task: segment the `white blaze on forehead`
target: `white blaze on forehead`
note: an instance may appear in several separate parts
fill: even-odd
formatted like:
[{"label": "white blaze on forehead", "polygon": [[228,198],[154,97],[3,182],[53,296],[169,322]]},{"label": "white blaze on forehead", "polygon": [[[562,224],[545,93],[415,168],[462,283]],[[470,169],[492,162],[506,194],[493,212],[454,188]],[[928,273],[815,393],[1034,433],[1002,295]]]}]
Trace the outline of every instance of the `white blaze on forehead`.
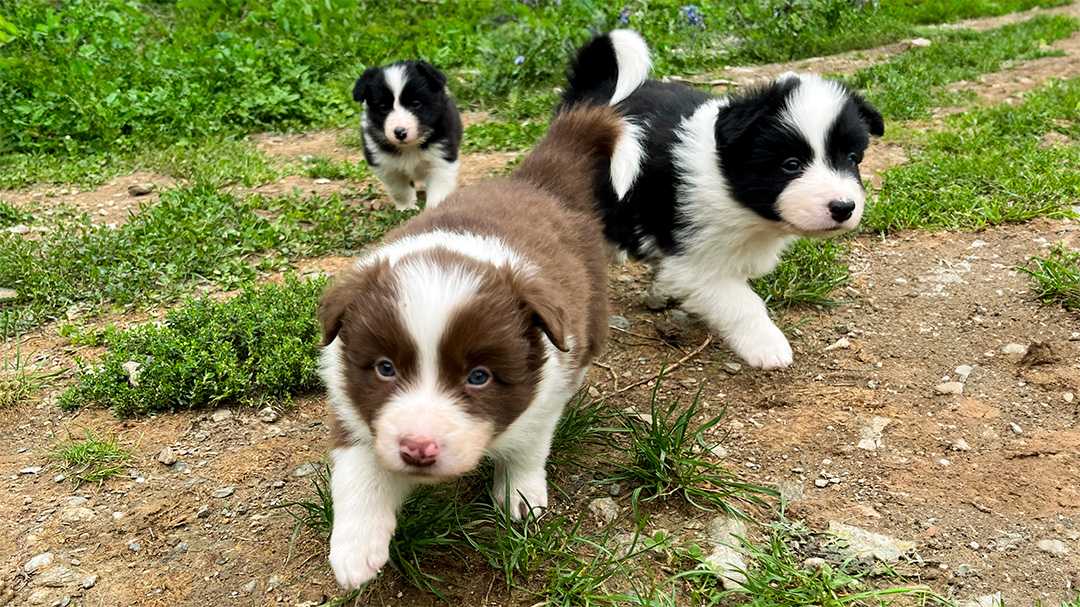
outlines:
[{"label": "white blaze on forehead", "polygon": [[384,78],[396,102],[400,97],[407,80],[407,75],[405,66],[401,65],[394,65],[384,69]]},{"label": "white blaze on forehead", "polygon": [[533,266],[499,238],[466,232],[455,232],[443,230],[435,230],[425,233],[404,237],[382,247],[368,256],[357,261],[357,266],[362,268],[376,261],[385,260],[394,266],[403,258],[419,252],[427,251],[439,248],[451,251],[479,262],[488,263],[498,267],[503,266],[528,273],[532,272]]},{"label": "white blaze on forehead", "polygon": [[790,94],[786,105],[781,114],[781,120],[808,142],[814,152],[815,160],[822,158],[825,152],[825,140],[828,132],[847,102],[848,96],[844,88],[837,82],[826,80],[811,74],[797,75],[799,83]]}]

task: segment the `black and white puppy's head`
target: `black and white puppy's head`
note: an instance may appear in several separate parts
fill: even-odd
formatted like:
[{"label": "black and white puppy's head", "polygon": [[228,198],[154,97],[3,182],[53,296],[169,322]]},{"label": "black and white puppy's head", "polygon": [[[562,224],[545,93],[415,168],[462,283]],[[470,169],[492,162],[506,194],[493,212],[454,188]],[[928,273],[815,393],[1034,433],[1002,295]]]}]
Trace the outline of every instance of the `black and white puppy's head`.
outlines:
[{"label": "black and white puppy's head", "polygon": [[735,199],[766,219],[782,222],[792,232],[803,235],[826,235],[851,230],[859,224],[865,204],[865,193],[858,169],[871,135],[880,136],[885,132],[882,116],[871,104],[839,82],[824,79],[815,75],[786,73],[767,85],[733,97],[728,105],[720,109],[715,126],[717,147],[724,176]]},{"label": "black and white puppy's head", "polygon": [[402,61],[386,66],[368,68],[355,83],[353,91],[353,100],[366,105],[364,121],[365,132],[382,143],[401,148],[421,145],[426,141],[448,108],[445,75],[433,66],[423,61]]}]

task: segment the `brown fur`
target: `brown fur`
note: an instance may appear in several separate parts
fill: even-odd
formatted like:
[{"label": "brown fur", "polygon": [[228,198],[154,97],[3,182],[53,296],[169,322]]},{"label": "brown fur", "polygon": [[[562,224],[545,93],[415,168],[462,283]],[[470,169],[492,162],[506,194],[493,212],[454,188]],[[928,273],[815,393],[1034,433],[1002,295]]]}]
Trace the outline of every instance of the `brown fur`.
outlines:
[{"label": "brown fur", "polygon": [[[607,179],[607,163],[621,128],[618,115],[608,107],[591,107],[566,111],[555,119],[547,136],[511,178],[492,180],[456,191],[437,208],[427,210],[390,233],[386,242],[439,229],[497,237],[538,269],[532,276],[521,276],[440,249],[422,254],[439,256],[438,263],[475,265],[484,278],[478,298],[452,317],[440,347],[440,378],[445,388],[457,391],[471,412],[495,422],[498,431],[510,424],[532,400],[545,357],[544,334],[558,349],[571,350],[576,368],[587,367],[603,348],[607,332],[607,252],[601,224],[593,205],[597,178]],[[345,348],[346,381],[350,397],[368,424],[394,384],[374,377],[373,365],[379,356],[389,356],[398,367],[397,382],[407,381],[415,360],[415,347],[397,316],[390,273],[377,266],[339,278],[325,296],[319,311],[327,344],[338,334]],[[465,376],[477,365],[487,366],[495,376],[491,387],[476,390],[465,385]]]}]

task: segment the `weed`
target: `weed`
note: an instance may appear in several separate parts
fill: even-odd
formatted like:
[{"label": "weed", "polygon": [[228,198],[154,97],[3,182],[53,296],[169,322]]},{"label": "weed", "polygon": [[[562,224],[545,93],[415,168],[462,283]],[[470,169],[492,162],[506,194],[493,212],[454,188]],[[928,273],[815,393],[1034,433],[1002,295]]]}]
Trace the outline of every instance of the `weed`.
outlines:
[{"label": "weed", "polygon": [[610,443],[613,434],[626,431],[618,417],[603,400],[590,400],[584,387],[566,406],[554,433],[551,449],[551,461],[561,466],[576,460],[588,447]]},{"label": "weed", "polygon": [[844,260],[848,249],[846,242],[842,240],[823,240],[801,239],[788,249],[776,269],[764,277],[753,281],[752,286],[771,308],[782,308],[803,305],[829,306],[835,303],[830,297],[831,292],[849,282],[848,266]]},{"label": "weed", "polygon": [[336,160],[321,156],[317,156],[306,160],[304,164],[304,172],[308,177],[338,180],[350,179],[356,181],[361,181],[371,176],[366,164],[356,163],[344,160]]},{"label": "weed", "polygon": [[663,374],[652,390],[650,402],[651,421],[643,421],[635,417],[625,416],[630,462],[617,464],[618,471],[608,482],[622,481],[637,485],[631,494],[635,507],[639,500],[654,500],[678,496],[693,506],[706,510],[718,510],[732,516],[748,517],[738,504],[764,504],[764,497],[777,495],[774,490],[742,481],[733,473],[711,459],[705,434],[723,420],[723,413],[711,418],[698,426],[694,421],[702,415],[699,391],[688,406],[681,408],[677,398],[666,404],[659,403],[658,394]]},{"label": "weed", "polygon": [[938,37],[930,47],[912,49],[885,62],[861,70],[848,80],[852,86],[865,92],[888,119],[913,119],[928,116],[930,108],[946,105],[952,99],[944,88],[948,83],[975,78],[982,74],[999,70],[1006,61],[1018,61],[1053,54],[1042,46],[1071,34],[1078,26],[1077,19],[1061,16],[1039,16],[1026,21],[983,32],[963,31],[950,32]]},{"label": "weed", "polygon": [[463,137],[463,151],[467,152],[478,151],[506,151],[523,150],[532,146],[545,132],[547,125],[546,121],[526,120],[522,122],[485,122],[472,125],[466,128]]},{"label": "weed", "polygon": [[45,386],[49,379],[58,375],[60,371],[48,372],[32,368],[19,350],[16,350],[15,354],[0,363],[0,410],[11,408],[24,402],[32,395]]},{"label": "weed", "polygon": [[57,446],[50,456],[63,465],[68,475],[77,483],[101,483],[110,478],[119,474],[131,459],[131,453],[121,446],[117,437],[101,437],[88,428],[81,439],[69,437],[68,441]]},{"label": "weed", "polygon": [[1057,302],[1069,310],[1080,311],[1080,251],[1070,250],[1062,244],[1056,244],[1045,257],[1032,257],[1029,265],[1017,268],[1029,275],[1035,283],[1037,296],[1043,301],[1049,303]]},{"label": "weed", "polygon": [[25,223],[31,220],[31,215],[27,212],[7,202],[0,201],[0,228],[9,227],[18,224]]},{"label": "weed", "polygon": [[931,134],[926,144],[909,163],[887,170],[883,175],[883,185],[875,202],[869,205],[863,224],[868,229],[882,233],[911,228],[950,229],[978,229],[1003,223],[1027,221],[1035,217],[1067,218],[1073,215],[1070,206],[1080,195],[1080,146],[1047,144],[1040,139],[1052,132],[1074,139],[1080,135],[1080,125],[1075,110],[1080,104],[1080,78],[1050,84],[1028,95],[1023,104],[979,109],[954,117],[945,131]]},{"label": "weed", "polygon": [[[109,349],[97,365],[80,364],[76,385],[63,394],[60,405],[68,409],[92,403],[109,408],[119,417],[216,406],[226,403],[253,403],[267,398],[279,400],[317,387],[317,350],[319,330],[314,312],[326,280],[300,281],[290,277],[282,284],[248,288],[232,299],[220,301],[210,298],[192,300],[170,312],[162,324],[150,323],[123,330],[115,330],[104,337]],[[136,380],[126,368],[132,361],[139,366]]]}]

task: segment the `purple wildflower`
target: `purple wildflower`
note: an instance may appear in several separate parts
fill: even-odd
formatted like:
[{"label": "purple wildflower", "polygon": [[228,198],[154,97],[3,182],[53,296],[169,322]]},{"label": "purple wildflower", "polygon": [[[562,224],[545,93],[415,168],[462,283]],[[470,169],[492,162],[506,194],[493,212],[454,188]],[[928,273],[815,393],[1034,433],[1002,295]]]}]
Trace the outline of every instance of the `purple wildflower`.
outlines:
[{"label": "purple wildflower", "polygon": [[631,14],[631,9],[628,7],[624,7],[620,12],[618,16],[618,23],[621,25],[628,25]]},{"label": "purple wildflower", "polygon": [[523,55],[519,55],[514,58],[514,64],[517,65],[521,65],[525,62],[525,58]]},{"label": "purple wildflower", "polygon": [[694,5],[686,5],[680,8],[683,15],[691,26],[700,27],[704,27],[704,16],[698,6]]}]

